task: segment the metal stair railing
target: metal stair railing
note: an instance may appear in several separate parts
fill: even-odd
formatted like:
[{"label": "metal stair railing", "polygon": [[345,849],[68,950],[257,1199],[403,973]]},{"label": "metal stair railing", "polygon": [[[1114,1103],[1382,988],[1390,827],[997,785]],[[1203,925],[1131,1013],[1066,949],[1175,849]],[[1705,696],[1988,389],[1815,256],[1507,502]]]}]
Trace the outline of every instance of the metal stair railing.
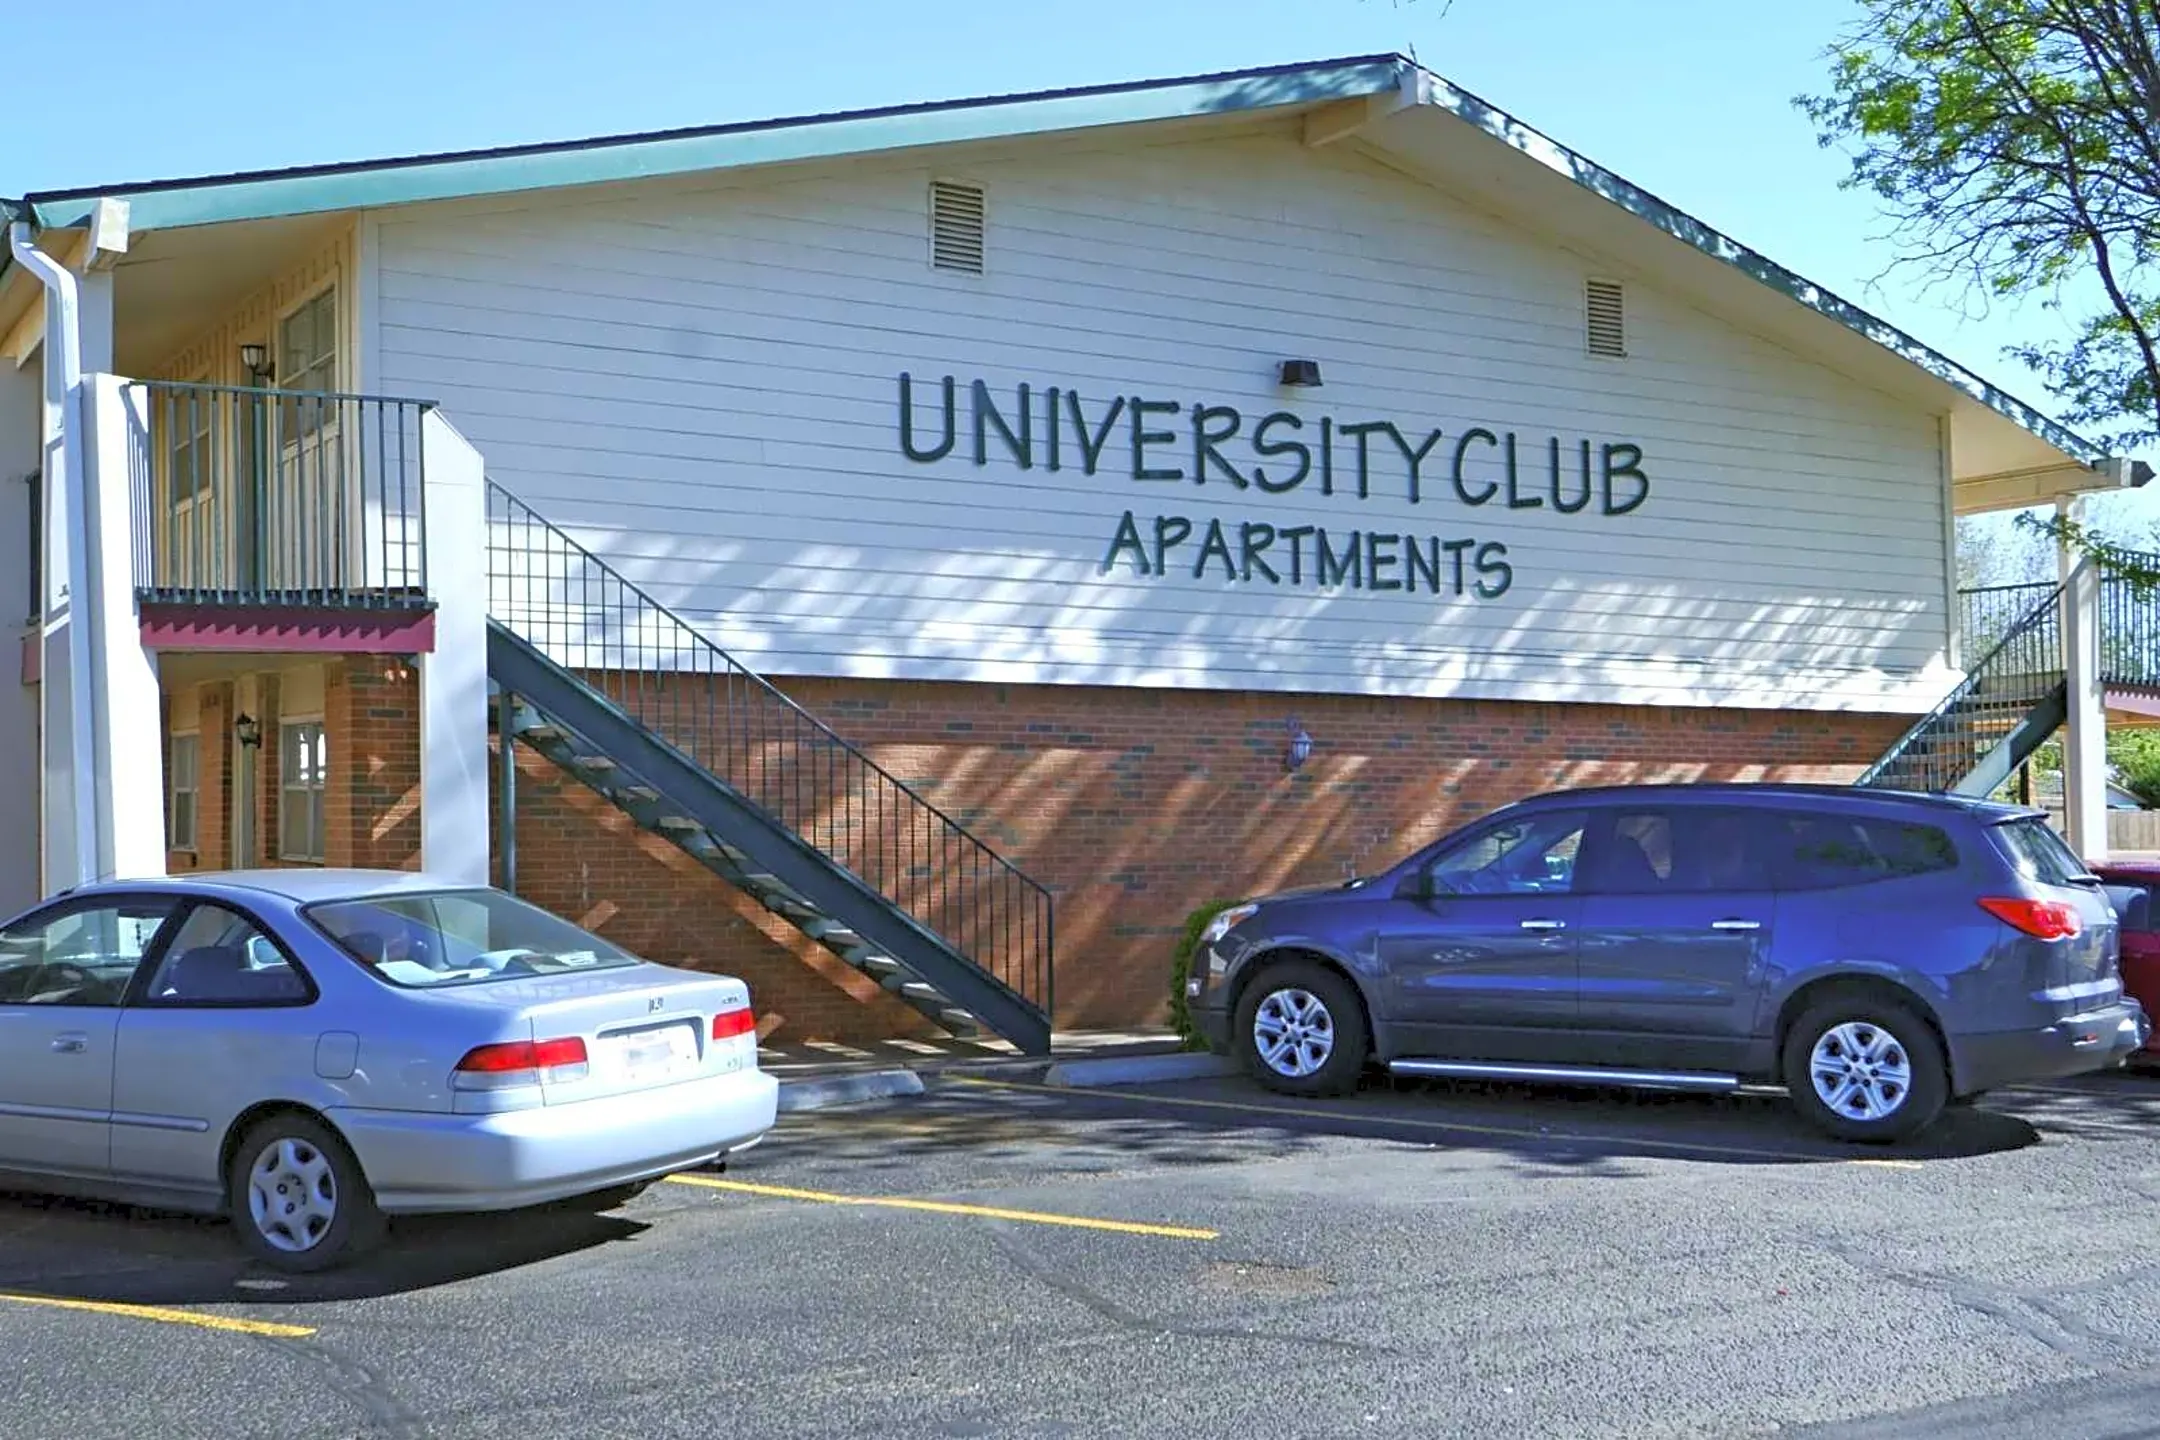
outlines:
[{"label": "metal stair railing", "polygon": [[489,613],[499,623],[935,935],[961,957],[1049,1015],[1053,998],[1053,903],[1049,891],[955,820],[492,479],[488,483]]},{"label": "metal stair railing", "polygon": [[[2100,665],[2102,682],[2128,689],[2160,688],[2160,597],[2149,587],[2122,575],[2110,573],[2103,575],[2100,590]],[[2142,553],[2133,557],[2149,571],[2160,572],[2160,554]]]},{"label": "metal stair railing", "polygon": [[2034,710],[2050,700],[2065,682],[2065,664],[2060,603],[2063,586],[2036,587],[2044,592],[1970,668],[1963,682],[1912,727],[1854,783],[1864,787],[1946,792],[1959,786]]}]

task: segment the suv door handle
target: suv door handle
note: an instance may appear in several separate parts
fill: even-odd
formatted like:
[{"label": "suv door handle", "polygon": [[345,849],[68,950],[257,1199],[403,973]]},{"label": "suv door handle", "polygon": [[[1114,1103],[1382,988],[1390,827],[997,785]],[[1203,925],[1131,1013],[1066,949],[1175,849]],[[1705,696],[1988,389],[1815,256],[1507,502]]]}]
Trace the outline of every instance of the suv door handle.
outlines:
[{"label": "suv door handle", "polygon": [[1736,931],[1747,932],[1758,931],[1761,927],[1761,922],[1755,920],[1733,918],[1714,921],[1711,928],[1717,931]]},{"label": "suv door handle", "polygon": [[83,1053],[87,1048],[88,1038],[86,1034],[74,1032],[58,1034],[53,1038],[50,1048],[55,1053]]},{"label": "suv door handle", "polygon": [[1565,929],[1565,922],[1557,919],[1525,919],[1519,923],[1522,930],[1536,932],[1551,932]]}]

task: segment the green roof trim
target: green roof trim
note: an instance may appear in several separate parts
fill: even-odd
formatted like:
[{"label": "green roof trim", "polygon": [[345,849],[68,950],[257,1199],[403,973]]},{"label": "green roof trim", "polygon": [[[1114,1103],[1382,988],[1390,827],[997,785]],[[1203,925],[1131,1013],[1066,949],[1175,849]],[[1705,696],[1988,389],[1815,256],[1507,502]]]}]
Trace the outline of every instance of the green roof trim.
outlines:
[{"label": "green roof trim", "polygon": [[1017,138],[1040,133],[1206,116],[1356,97],[1398,89],[1408,61],[1388,55],[1127,84],[925,104],[551,144],[32,194],[26,198],[41,227],[71,227],[86,223],[91,204],[102,196],[123,196],[131,202],[133,228],[144,231],[685,174],[753,165],[849,156],[904,148]]}]

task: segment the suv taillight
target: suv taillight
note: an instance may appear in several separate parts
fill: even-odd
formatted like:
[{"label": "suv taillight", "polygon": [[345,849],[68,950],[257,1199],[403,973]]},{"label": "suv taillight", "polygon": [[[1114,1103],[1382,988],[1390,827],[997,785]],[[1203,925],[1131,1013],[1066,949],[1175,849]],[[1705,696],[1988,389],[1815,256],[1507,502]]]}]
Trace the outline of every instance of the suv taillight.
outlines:
[{"label": "suv taillight", "polygon": [[2075,908],[2066,902],[2010,897],[1985,897],[1978,902],[1982,908],[2026,935],[2045,940],[2073,938],[2081,932],[2082,924]]}]

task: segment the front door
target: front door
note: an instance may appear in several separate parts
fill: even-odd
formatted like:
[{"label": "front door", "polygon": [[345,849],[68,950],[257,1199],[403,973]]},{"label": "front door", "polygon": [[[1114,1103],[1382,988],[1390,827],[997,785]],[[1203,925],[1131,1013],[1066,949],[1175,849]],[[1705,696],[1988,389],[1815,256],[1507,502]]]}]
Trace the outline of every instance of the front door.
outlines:
[{"label": "front door", "polygon": [[1578,942],[1582,1029],[1598,1063],[1635,1067],[1726,1072],[1744,1069],[1767,971],[1776,907],[1766,850],[1767,830],[1754,812],[1721,806],[1678,804],[1616,808],[1603,814],[1587,836],[1579,883],[1583,905]]},{"label": "front door", "polygon": [[1390,1017],[1400,1028],[1400,1054],[1467,1058],[1559,1060],[1577,1013],[1575,935],[1580,903],[1572,891],[1574,864],[1588,815],[1582,810],[1553,810],[1490,824],[1444,847],[1408,885],[1380,908],[1377,941]]},{"label": "front door", "polygon": [[174,907],[170,899],[64,901],[38,911],[0,932],[0,1169],[97,1177],[109,1171],[115,1045],[122,998],[145,956],[152,953]]}]

